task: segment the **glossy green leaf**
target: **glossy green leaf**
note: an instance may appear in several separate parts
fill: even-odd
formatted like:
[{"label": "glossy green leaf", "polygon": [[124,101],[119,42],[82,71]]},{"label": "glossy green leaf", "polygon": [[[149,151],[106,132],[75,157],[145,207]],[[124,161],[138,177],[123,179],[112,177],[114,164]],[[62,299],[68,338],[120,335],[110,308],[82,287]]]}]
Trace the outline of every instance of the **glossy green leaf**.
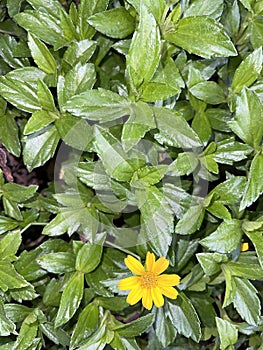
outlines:
[{"label": "glossy green leaf", "polygon": [[79,345],[94,332],[98,323],[99,317],[99,311],[98,306],[94,303],[90,303],[84,308],[80,314],[77,322],[73,332],[70,344],[70,349],[73,349]]},{"label": "glossy green leaf", "polygon": [[193,1],[192,1],[190,6],[188,7],[184,13],[184,17],[197,16],[208,16],[211,18],[215,19],[220,18],[221,14],[222,14],[224,5],[224,1],[222,0],[204,0],[206,1],[200,0],[195,0]]},{"label": "glossy green leaf", "polygon": [[242,235],[241,224],[239,220],[233,219],[234,220],[229,220],[222,222],[216,230],[212,234],[205,238],[200,241],[201,244],[212,251],[216,251],[220,253],[228,253],[236,249],[241,240]]},{"label": "glossy green leaf", "polygon": [[220,339],[220,349],[224,350],[232,346],[233,345],[235,345],[238,339],[238,331],[236,327],[233,324],[226,320],[224,320],[218,317],[216,317],[216,324]]},{"label": "glossy green leaf", "polygon": [[197,314],[190,300],[186,297],[184,293],[181,292],[177,298],[176,301],[170,302],[168,304],[169,313],[168,316],[173,324],[173,326],[177,329],[178,333],[183,335],[187,337],[190,337],[197,342],[199,342],[201,335],[201,331],[200,322]]},{"label": "glossy green leaf", "polygon": [[107,36],[120,39],[124,38],[133,33],[135,25],[135,20],[124,7],[115,8],[104,12],[99,12],[88,18],[88,23],[94,27],[97,30]]},{"label": "glossy green leaf", "polygon": [[83,296],[84,282],[84,277],[83,273],[76,271],[72,276],[68,283],[63,291],[59,308],[57,315],[56,314],[55,326],[58,327],[64,324],[70,320],[77,310],[79,306]]},{"label": "glossy green leaf", "polygon": [[162,143],[166,143],[171,146],[177,147],[188,148],[200,147],[202,144],[200,140],[197,135],[185,120],[180,113],[169,110],[165,108],[155,108],[154,112],[156,119],[157,126],[160,132],[154,136],[158,141]]},{"label": "glossy green leaf", "polygon": [[237,96],[236,109],[236,113],[235,120],[230,122],[229,123],[232,130],[236,135],[246,143],[251,146],[257,148],[262,140],[263,130],[263,122],[262,118],[257,117],[262,115],[262,106],[260,101],[257,95],[252,91],[245,88],[241,92],[241,96]]},{"label": "glossy green leaf", "polygon": [[260,182],[260,177],[262,173],[263,167],[263,155],[259,153],[257,153],[255,157],[253,159],[250,168],[247,182],[242,199],[240,204],[240,208],[241,210],[249,206],[254,202],[256,201],[263,191],[263,186],[261,180]]},{"label": "glossy green leaf", "polygon": [[61,274],[69,272],[75,271],[75,255],[69,252],[56,252],[58,253],[53,253],[41,255],[38,259],[37,261],[38,263],[41,267],[49,272],[56,274]]},{"label": "glossy green leaf", "polygon": [[10,335],[11,333],[15,333],[16,325],[7,317],[3,302],[1,300],[0,305],[0,336],[2,337]]},{"label": "glossy green leaf", "polygon": [[12,289],[26,287],[30,284],[22,277],[22,276],[17,273],[12,264],[6,261],[1,261],[0,264],[0,287],[3,291],[7,291],[8,289]]},{"label": "glossy green leaf", "polygon": [[137,88],[143,83],[149,82],[153,76],[159,64],[160,58],[161,45],[160,34],[159,28],[154,17],[143,4],[141,4],[140,11],[140,15],[139,24],[133,36],[129,51],[127,57],[127,71],[130,82],[132,89]]},{"label": "glossy green leaf", "polygon": [[26,137],[25,142],[23,153],[24,161],[26,163],[28,170],[32,171],[31,170],[44,164],[54,155],[56,149],[60,138],[54,125],[43,130],[42,133],[37,132],[30,135]]},{"label": "glossy green leaf", "polygon": [[15,229],[18,225],[19,227],[19,222],[11,218],[3,216],[0,216],[0,233],[1,235],[6,232]]},{"label": "glossy green leaf", "polygon": [[37,97],[36,89],[31,83],[26,81],[27,80],[22,81],[15,79],[11,77],[8,74],[4,77],[0,77],[0,93],[5,99],[16,107],[24,111],[29,112],[33,112],[41,109],[41,107]]},{"label": "glossy green leaf", "polygon": [[218,57],[225,57],[238,55],[237,54],[235,47],[221,25],[212,19],[206,16],[199,16],[195,17],[187,17],[180,20],[173,30],[165,35],[165,39],[184,49],[189,52],[205,58]]},{"label": "glossy green leaf", "polygon": [[39,102],[42,108],[45,110],[56,113],[57,111],[55,105],[53,96],[47,85],[41,80],[39,80],[38,83],[38,89],[37,93]]},{"label": "glossy green leaf", "polygon": [[84,64],[89,61],[93,54],[94,54],[96,47],[96,43],[97,42],[86,39],[87,40],[82,40],[71,44],[66,51],[63,57],[63,60],[68,63],[71,67],[73,67],[78,63]]},{"label": "glossy green leaf", "polygon": [[145,103],[141,102],[131,104],[130,109],[130,117],[123,126],[121,139],[125,150],[128,151],[140,141],[145,135],[148,131],[155,128],[156,126],[152,109]]},{"label": "glossy green leaf", "polygon": [[180,234],[183,235],[191,234],[195,232],[200,229],[204,217],[205,211],[203,204],[197,204],[199,205],[194,205],[189,208],[188,207],[186,211],[184,214],[177,224],[175,228],[175,232]]},{"label": "glossy green leaf", "polygon": [[262,232],[257,230],[249,231],[244,229],[244,231],[253,244],[257,253],[260,265],[263,267],[263,247]]},{"label": "glossy green leaf", "polygon": [[234,306],[243,319],[248,323],[257,326],[260,320],[261,310],[260,301],[257,295],[257,291],[253,284],[246,279],[242,279],[237,277],[233,277],[234,282],[236,287],[236,291],[235,296],[233,302]]},{"label": "glossy green leaf", "polygon": [[6,148],[10,153],[18,157],[20,154],[21,149],[19,137],[19,131],[18,126],[13,115],[10,114],[0,115],[0,141]]},{"label": "glossy green leaf", "polygon": [[105,236],[103,233],[101,236],[96,238],[96,241],[92,244],[88,243],[87,241],[79,251],[76,258],[76,270],[81,272],[85,274],[90,272],[94,270],[98,265],[101,259],[102,252],[104,240],[105,240]]},{"label": "glossy green leaf", "polygon": [[168,346],[175,339],[177,332],[170,319],[166,316],[164,311],[163,308],[158,308],[157,311],[155,323],[154,325],[157,337],[159,341],[164,348]]},{"label": "glossy green leaf", "polygon": [[222,89],[219,85],[212,81],[207,81],[205,82],[201,82],[197,84],[192,86],[189,90],[195,97],[209,104],[217,104],[224,103],[225,101],[225,97],[224,93]]},{"label": "glossy green leaf", "polygon": [[235,72],[235,74],[232,83],[232,88],[237,94],[241,91],[243,87],[248,87],[254,83],[257,78],[258,78],[262,68],[262,48],[260,47],[246,57],[239,66]]},{"label": "glossy green leaf", "polygon": [[41,130],[52,123],[56,120],[55,116],[51,114],[47,111],[43,110],[39,110],[39,111],[34,112],[29,120],[25,126],[24,131],[24,135],[32,134],[33,133]]},{"label": "glossy green leaf", "polygon": [[39,187],[35,185],[31,185],[27,187],[18,184],[12,183],[6,183],[3,187],[3,194],[6,199],[16,202],[20,203],[24,202],[33,197],[33,196],[38,188]]},{"label": "glossy green leaf", "polygon": [[137,336],[141,334],[147,330],[152,324],[154,320],[154,316],[153,314],[149,314],[141,317],[136,320],[129,323],[116,326],[112,330],[117,331],[120,336],[128,337],[132,337]]},{"label": "glossy green leaf", "polygon": [[28,45],[30,49],[32,57],[39,68],[48,74],[52,74],[55,73],[57,67],[56,62],[53,56],[48,49],[46,45],[39,40],[36,36],[29,33],[28,36]]},{"label": "glossy green leaf", "polygon": [[65,109],[72,113],[73,115],[82,117],[88,119],[98,121],[102,121],[107,122],[113,120],[118,119],[123,116],[129,114],[129,102],[123,97],[111,91],[99,88],[101,89],[83,92],[78,95],[73,96],[65,105]]},{"label": "glossy green leaf", "polygon": [[227,164],[232,165],[235,161],[239,161],[247,158],[247,157],[253,150],[249,145],[240,143],[231,138],[228,138],[217,143],[217,147],[215,152],[214,152],[212,156],[215,161],[219,163]]},{"label": "glossy green leaf", "polygon": [[17,231],[12,231],[14,232],[10,232],[6,235],[0,240],[0,259],[3,260],[11,260],[9,261],[15,260],[14,255],[16,254],[19,247],[22,241],[21,236],[21,234]]},{"label": "glossy green leaf", "polygon": [[162,192],[154,186],[151,186],[146,189],[138,190],[136,193],[137,202],[140,209],[141,215],[141,224],[142,226],[140,234],[142,240],[148,244],[155,253],[159,256],[166,256],[170,244],[172,240],[172,235],[174,226],[173,219],[173,213]]}]

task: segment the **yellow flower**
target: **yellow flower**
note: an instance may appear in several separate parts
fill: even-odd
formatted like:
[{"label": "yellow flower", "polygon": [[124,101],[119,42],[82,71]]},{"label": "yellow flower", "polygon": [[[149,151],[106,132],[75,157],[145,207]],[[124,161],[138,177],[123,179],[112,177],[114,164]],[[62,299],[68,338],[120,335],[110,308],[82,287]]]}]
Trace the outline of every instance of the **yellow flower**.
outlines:
[{"label": "yellow flower", "polygon": [[241,252],[244,252],[248,250],[249,248],[249,244],[246,242],[245,242],[241,244]]},{"label": "yellow flower", "polygon": [[136,259],[129,255],[124,260],[126,265],[136,276],[132,276],[119,281],[118,286],[120,290],[129,290],[131,291],[127,297],[127,301],[130,305],[134,305],[141,299],[144,307],[149,310],[152,308],[152,304],[154,303],[156,307],[160,307],[164,305],[164,300],[163,295],[172,299],[177,299],[178,291],[171,286],[179,285],[180,277],[175,274],[166,274],[160,275],[169,267],[169,261],[163,257],[160,257],[156,262],[154,253],[147,252],[145,267]]}]

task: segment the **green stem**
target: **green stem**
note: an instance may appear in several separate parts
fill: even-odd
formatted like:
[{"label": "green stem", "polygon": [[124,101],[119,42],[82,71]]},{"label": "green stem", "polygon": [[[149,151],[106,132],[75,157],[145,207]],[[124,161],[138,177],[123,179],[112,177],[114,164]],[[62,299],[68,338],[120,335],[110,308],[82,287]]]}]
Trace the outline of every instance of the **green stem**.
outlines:
[{"label": "green stem", "polygon": [[106,239],[105,243],[112,247],[117,249],[129,255],[131,255],[135,257],[136,259],[140,260],[140,257],[134,253],[133,253],[130,251],[111,242],[107,240]]},{"label": "green stem", "polygon": [[30,227],[34,225],[39,226],[37,225],[41,226],[39,225],[44,226],[48,224],[46,223],[37,222],[33,222],[31,223],[30,223],[21,230],[20,233],[22,234]]}]

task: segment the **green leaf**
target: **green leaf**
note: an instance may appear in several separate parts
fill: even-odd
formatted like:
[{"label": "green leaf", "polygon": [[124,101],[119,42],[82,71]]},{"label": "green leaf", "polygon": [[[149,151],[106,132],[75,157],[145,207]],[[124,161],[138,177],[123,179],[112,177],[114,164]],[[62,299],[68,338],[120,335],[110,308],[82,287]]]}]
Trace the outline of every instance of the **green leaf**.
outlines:
[{"label": "green leaf", "polygon": [[178,296],[176,300],[172,302],[168,301],[168,306],[169,312],[168,316],[173,324],[173,326],[177,329],[178,333],[183,335],[188,338],[191,337],[194,341],[199,342],[201,337],[201,331],[200,322],[197,314],[190,300],[186,297],[184,293],[181,292]]},{"label": "green leaf", "polygon": [[2,337],[10,335],[11,333],[15,334],[17,332],[15,331],[16,327],[15,324],[8,318],[6,314],[6,310],[4,309],[4,305],[2,301],[0,303],[0,336]]},{"label": "green leaf", "polygon": [[183,235],[191,234],[195,232],[200,229],[204,217],[205,211],[203,204],[202,203],[200,204],[191,206],[190,208],[187,208],[187,210],[177,224],[175,228],[175,232],[180,234]]},{"label": "green leaf", "polygon": [[8,260],[10,261],[15,260],[15,255],[22,241],[21,236],[21,234],[17,231],[12,231],[14,232],[10,232],[6,235],[0,240],[0,259],[3,260]]},{"label": "green leaf", "polygon": [[93,135],[93,127],[85,120],[74,117],[67,113],[60,116],[60,118],[55,121],[55,125],[60,136],[65,143],[70,146],[80,150],[88,150],[92,147]]},{"label": "green leaf", "polygon": [[114,8],[107,11],[97,13],[87,19],[88,23],[92,26],[98,31],[108,36],[113,38],[122,39],[133,33],[135,26],[135,20],[124,7]]},{"label": "green leaf", "polygon": [[167,170],[168,166],[164,165],[160,165],[158,166],[146,166],[139,169],[135,172],[131,180],[130,185],[137,188],[141,188],[143,189],[149,185],[150,186],[160,182]]},{"label": "green leaf", "polygon": [[236,327],[228,321],[222,319],[218,317],[216,317],[216,324],[220,339],[220,349],[223,350],[227,349],[230,345],[235,345],[238,339],[238,332],[237,327]]},{"label": "green leaf", "polygon": [[84,282],[84,277],[83,273],[76,271],[72,276],[68,283],[63,291],[59,308],[55,321],[55,326],[58,327],[64,324],[70,320],[77,310],[79,306],[83,296]]},{"label": "green leaf", "polygon": [[166,256],[168,251],[169,246],[172,240],[172,235],[174,227],[173,213],[163,194],[159,189],[154,186],[151,186],[144,190],[140,190],[136,191],[136,197],[141,214],[141,224],[142,226],[140,234],[141,239],[148,244],[155,253],[159,256]]},{"label": "green leaf", "polygon": [[40,323],[40,329],[46,337],[48,337],[52,342],[56,344],[60,344],[65,347],[69,345],[69,341],[70,337],[69,336],[64,330],[59,328],[57,329],[55,329],[54,324],[50,322]]},{"label": "green leaf", "polygon": [[26,135],[31,134],[35,132],[39,131],[43,129],[47,126],[54,122],[56,119],[56,117],[47,111],[43,110],[39,110],[39,111],[34,112],[26,124],[23,132],[25,136]]},{"label": "green leaf", "polygon": [[172,323],[170,319],[166,316],[163,308],[158,308],[157,311],[156,318],[154,326],[156,334],[157,337],[159,341],[164,348],[174,341],[175,338],[177,333],[175,328]]},{"label": "green leaf", "polygon": [[39,102],[42,108],[45,110],[52,112],[57,112],[55,105],[53,96],[47,85],[41,80],[39,80],[38,83],[38,89],[37,93]]},{"label": "green leaf", "polygon": [[19,137],[19,130],[16,122],[15,119],[11,114],[8,113],[4,115],[0,115],[0,141],[10,153],[18,157],[20,156],[21,149]]},{"label": "green leaf", "polygon": [[259,262],[263,269],[263,246],[262,231],[255,230],[251,231],[249,231],[243,228],[245,233],[251,241],[253,244],[257,253],[258,258]]},{"label": "green leaf", "polygon": [[18,226],[19,226],[19,222],[11,218],[3,216],[0,216],[0,235],[8,231],[10,231],[14,229]]},{"label": "green leaf", "polygon": [[217,147],[215,152],[212,155],[213,159],[217,162],[219,163],[233,165],[234,161],[239,161],[247,158],[247,156],[254,150],[249,145],[240,143],[229,137],[230,138],[228,138],[217,143]]},{"label": "green leaf", "polygon": [[73,96],[65,105],[65,109],[72,113],[73,115],[96,121],[107,122],[113,120],[118,119],[125,115],[130,114],[129,103],[125,98],[111,91],[100,88],[97,90],[93,90],[81,93],[81,94]]},{"label": "green leaf", "polygon": [[96,30],[87,24],[87,19],[92,15],[98,12],[101,12],[106,10],[109,2],[109,0],[82,0],[79,5],[78,10],[78,26],[80,34],[81,39],[91,39],[96,32]]},{"label": "green leaf", "polygon": [[263,185],[261,180],[260,182],[262,172],[263,170],[263,154],[257,153],[253,159],[249,170],[248,179],[240,205],[240,210],[244,209],[249,206],[259,198],[263,191]]},{"label": "green leaf", "polygon": [[53,56],[50,52],[46,45],[39,40],[35,35],[28,33],[28,45],[31,52],[31,54],[34,60],[38,67],[46,73],[51,74],[55,73],[57,66],[56,62]]},{"label": "green leaf", "polygon": [[99,319],[99,311],[98,306],[94,303],[89,303],[83,310],[80,314],[72,335],[70,345],[70,349],[73,349],[80,345],[86,339],[94,332],[98,323]]},{"label": "green leaf", "polygon": [[[0,44],[1,50],[0,55],[3,59],[10,67],[15,68],[20,68],[24,66],[24,65],[28,65],[28,61],[24,59],[20,60],[20,59],[14,57],[14,52],[18,43],[16,41],[12,36],[4,35],[0,38]],[[13,21],[12,24],[14,25]]]},{"label": "green leaf", "polygon": [[31,83],[26,81],[27,80],[21,81],[13,78],[8,74],[4,77],[0,77],[0,93],[5,99],[16,107],[23,111],[29,112],[33,112],[37,110],[41,109],[40,103],[39,103],[35,87]]},{"label": "green leaf", "polygon": [[246,279],[242,279],[237,277],[233,277],[233,281],[236,287],[236,292],[233,301],[234,306],[242,318],[248,323],[252,325],[257,326],[260,320],[261,312],[260,300],[257,295],[257,289],[253,285],[253,284]]},{"label": "green leaf", "polygon": [[239,176],[235,176],[221,183],[213,189],[210,193],[211,195],[215,192],[215,197],[219,197],[218,199],[221,203],[226,204],[234,204],[238,202],[242,195],[243,194],[246,183],[245,177]]},{"label": "green leaf", "polygon": [[254,49],[258,48],[262,46],[263,30],[263,26],[262,19],[257,17],[254,17],[251,21],[249,26],[250,32],[250,39]]},{"label": "green leaf", "polygon": [[196,256],[204,272],[207,276],[211,276],[218,273],[221,269],[220,266],[220,262],[223,262],[227,260],[226,256],[222,254],[216,253],[197,253]]},{"label": "green leaf", "polygon": [[[96,81],[96,74],[94,65],[90,63],[86,64],[77,63],[67,74],[64,79],[61,75],[59,84],[63,84],[63,87],[60,98],[60,104],[62,109],[66,102],[73,98],[73,101],[78,102],[77,96],[82,93],[87,93],[88,90],[91,90]],[[75,115],[81,115],[80,113]],[[92,93],[94,91],[94,90],[90,92]],[[74,100],[75,94],[76,96]],[[88,100],[87,103],[88,105]]]},{"label": "green leaf", "polygon": [[13,289],[25,287],[29,286],[29,284],[21,275],[17,273],[12,264],[6,261],[1,261],[0,264],[0,287],[3,291],[7,291],[9,289]]},{"label": "green leaf", "polygon": [[[68,41],[65,37],[62,29],[61,24],[57,17],[57,14],[61,12],[59,10],[54,17],[52,14],[43,11],[37,10],[39,11],[31,11],[21,12],[14,17],[18,24],[29,32],[34,34],[37,38],[47,43],[48,44],[53,45],[57,49],[64,46]],[[57,1],[53,3],[58,3]]]},{"label": "green leaf", "polygon": [[6,183],[3,187],[3,194],[6,199],[19,203],[22,203],[33,197],[36,192],[37,188],[39,187],[35,185],[31,185],[27,187],[18,184],[12,183]]},{"label": "green leaf", "polygon": [[205,247],[213,251],[216,251],[220,253],[229,253],[237,248],[241,241],[242,236],[241,223],[239,220],[234,219],[232,220],[227,220],[223,222],[218,226],[217,230],[207,237],[201,240],[200,243]]},{"label": "green leaf", "polygon": [[28,251],[24,250],[20,255],[18,260],[15,264],[15,267],[18,273],[23,276],[26,280],[31,281],[32,281],[36,280],[45,275],[46,275],[46,271],[45,271],[37,264],[37,260],[39,257],[41,253],[41,249],[33,249],[35,250]]},{"label": "green leaf", "polygon": [[133,337],[138,336],[144,332],[153,324],[154,320],[154,314],[149,314],[145,316],[143,316],[127,324],[124,324],[118,325],[112,328],[112,330],[113,330],[123,337]]},{"label": "green leaf", "polygon": [[258,78],[262,68],[262,47],[260,47],[250,54],[244,59],[236,70],[234,76],[232,83],[232,88],[235,93],[239,93],[243,88],[244,87],[248,87],[254,83],[257,79]]},{"label": "green leaf", "polygon": [[127,151],[131,149],[134,146],[145,136],[146,132],[156,127],[153,113],[152,109],[145,103],[139,101],[139,102],[131,104],[130,109],[131,110],[129,119],[125,123],[122,130],[122,134],[121,138],[124,149]]},{"label": "green leaf", "polygon": [[236,105],[236,112],[235,121],[229,122],[231,128],[234,133],[247,144],[257,149],[262,140],[263,130],[263,119],[258,117],[262,115],[262,105],[257,95],[253,91],[243,88],[241,92],[241,96],[237,96]]},{"label": "green leaf", "polygon": [[176,176],[180,176],[187,175],[191,174],[195,170],[199,163],[198,159],[196,154],[192,152],[182,152],[184,153],[179,153],[179,154],[175,161],[170,164],[167,172],[169,175]]},{"label": "green leaf", "polygon": [[186,148],[190,148],[199,147],[203,145],[197,135],[182,116],[181,113],[164,108],[154,108],[155,115],[158,129],[159,129],[159,133],[154,135],[157,140],[162,143],[166,143],[170,146]]},{"label": "green leaf", "polygon": [[92,271],[97,267],[100,262],[102,253],[103,245],[105,238],[105,234],[101,234],[98,238],[97,236],[96,239],[93,244],[86,242],[83,246],[79,251],[76,258],[76,270],[86,274]]},{"label": "green leaf", "polygon": [[23,153],[24,161],[29,171],[46,163],[54,154],[58,144],[60,138],[58,134],[55,126],[45,128],[42,133],[34,133],[30,135],[25,138],[25,144]]},{"label": "green leaf", "polygon": [[235,47],[228,36],[224,31],[222,26],[217,22],[206,16],[198,16],[196,17],[188,17],[181,19],[172,31],[165,34],[165,39],[173,43],[189,52],[205,58],[236,56],[237,54]]},{"label": "green leaf", "polygon": [[212,131],[209,120],[208,119],[205,112],[197,112],[195,115],[193,120],[191,126],[193,129],[197,134],[202,142],[207,143],[211,137]]},{"label": "green leaf", "polygon": [[40,256],[37,261],[40,266],[44,269],[51,273],[57,274],[61,274],[69,272],[75,271],[75,255],[69,252],[55,252],[57,253],[51,252],[53,253],[45,254]]},{"label": "green leaf", "polygon": [[224,1],[222,0],[196,0],[192,1],[190,6],[186,9],[184,13],[184,17],[197,16],[208,16],[211,18],[216,19],[220,18],[221,15],[223,11],[224,5]]},{"label": "green leaf", "polygon": [[155,19],[153,15],[149,12],[145,6],[141,2],[139,24],[133,36],[129,51],[127,57],[127,71],[132,90],[135,88],[136,89],[143,83],[149,82],[151,78],[152,78],[158,67],[160,59],[161,43],[160,32]]},{"label": "green leaf", "polygon": [[221,87],[216,83],[212,81],[204,81],[206,82],[201,82],[192,86],[189,90],[195,97],[209,104],[217,104],[224,103],[225,101],[225,95]]},{"label": "green leaf", "polygon": [[230,271],[231,275],[239,277],[246,278],[253,280],[261,280],[263,275],[263,271],[261,266],[259,263],[258,259],[253,252],[252,254],[247,252],[246,254],[244,253],[240,255],[238,261],[234,262],[229,261],[226,268]]},{"label": "green leaf", "polygon": [[95,138],[94,147],[98,155],[102,161],[105,168],[106,173],[111,176],[115,179],[119,181],[129,181],[133,174],[135,169],[133,167],[129,162],[129,156],[124,151],[119,141],[112,134],[105,130],[99,127],[96,127],[95,132]]},{"label": "green leaf", "polygon": [[97,42],[86,39],[87,40],[82,40],[77,42],[73,42],[68,48],[65,53],[63,57],[63,61],[67,62],[71,67],[74,67],[77,63],[81,63],[83,65],[90,60],[96,49],[96,43]]}]

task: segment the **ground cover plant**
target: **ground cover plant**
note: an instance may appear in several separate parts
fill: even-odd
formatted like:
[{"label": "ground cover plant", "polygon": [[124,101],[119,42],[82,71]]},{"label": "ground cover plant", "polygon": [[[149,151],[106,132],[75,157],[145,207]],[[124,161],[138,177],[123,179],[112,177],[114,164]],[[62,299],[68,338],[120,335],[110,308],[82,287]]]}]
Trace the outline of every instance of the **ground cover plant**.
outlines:
[{"label": "ground cover plant", "polygon": [[0,307],[0,349],[83,349],[151,350],[220,349],[263,349],[263,319],[261,313],[263,268],[263,201],[263,157],[262,153],[263,113],[262,45],[263,41],[263,0],[82,0],[78,1],[54,0],[1,0],[0,7]]}]

